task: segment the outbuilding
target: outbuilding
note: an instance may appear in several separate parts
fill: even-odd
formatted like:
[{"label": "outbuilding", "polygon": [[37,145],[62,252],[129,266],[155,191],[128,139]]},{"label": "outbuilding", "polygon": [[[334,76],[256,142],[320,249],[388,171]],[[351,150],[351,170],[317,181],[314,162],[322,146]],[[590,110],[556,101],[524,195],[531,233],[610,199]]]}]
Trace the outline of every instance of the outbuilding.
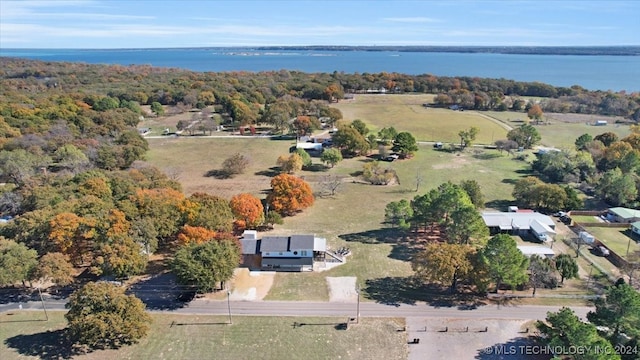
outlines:
[{"label": "outbuilding", "polygon": [[543,257],[549,258],[553,258],[555,256],[555,252],[551,248],[544,246],[526,246],[522,245],[524,246],[517,246],[517,247],[525,256],[530,257],[533,255],[537,255]]},{"label": "outbuilding", "polygon": [[607,212],[606,216],[607,220],[612,222],[627,223],[632,223],[640,220],[640,210],[633,209],[622,207],[613,207],[615,208],[610,208]]},{"label": "outbuilding", "polygon": [[308,142],[298,142],[296,145],[296,149],[302,149],[308,152],[316,152],[321,153],[323,150],[323,145],[322,143]]}]

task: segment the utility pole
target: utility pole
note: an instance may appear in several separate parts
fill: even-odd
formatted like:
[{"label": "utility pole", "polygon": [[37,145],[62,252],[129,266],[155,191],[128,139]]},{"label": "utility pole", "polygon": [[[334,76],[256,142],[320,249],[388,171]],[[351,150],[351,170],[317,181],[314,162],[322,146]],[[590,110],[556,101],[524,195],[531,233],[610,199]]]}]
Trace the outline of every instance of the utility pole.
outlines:
[{"label": "utility pole", "polygon": [[356,284],[357,302],[357,306],[356,321],[357,325],[359,322],[360,312],[359,308],[360,300],[360,289],[358,285]]},{"label": "utility pole", "polygon": [[228,290],[227,289],[227,294],[228,312],[229,322],[230,326],[232,324],[232,320],[230,304],[230,293],[232,293]]},{"label": "utility pole", "polygon": [[38,287],[38,290],[40,298],[42,304],[46,319],[47,322],[48,320],[48,315],[44,300],[43,299],[43,298],[40,287]]}]

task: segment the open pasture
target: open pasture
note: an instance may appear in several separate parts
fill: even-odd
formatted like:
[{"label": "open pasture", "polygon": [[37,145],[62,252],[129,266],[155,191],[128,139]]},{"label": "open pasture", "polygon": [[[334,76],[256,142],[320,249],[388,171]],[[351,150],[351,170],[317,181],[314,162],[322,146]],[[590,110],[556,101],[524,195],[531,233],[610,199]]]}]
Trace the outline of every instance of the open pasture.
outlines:
[{"label": "open pasture", "polygon": [[[188,195],[197,192],[206,192],[227,198],[239,193],[250,193],[258,196],[262,196],[263,191],[270,188],[269,183],[272,175],[277,175],[270,168],[275,167],[278,156],[288,154],[290,146],[295,145],[295,140],[272,140],[265,138],[210,138],[188,137],[168,137],[159,139],[148,139],[150,150],[147,154],[147,161],[153,165],[177,178],[183,187],[183,191]],[[207,176],[208,171],[220,169],[224,160],[237,152],[248,157],[250,162],[244,173],[228,179],[220,179],[213,176]]]},{"label": "open pasture", "polygon": [[[404,319],[388,318],[362,318],[359,323],[344,330],[342,325],[347,318],[263,317],[233,316],[233,325],[228,325],[226,316],[178,315],[152,314],[153,322],[149,335],[139,343],[116,350],[102,350],[72,357],[79,360],[108,359],[244,359],[252,358],[275,359],[401,359],[408,357],[407,334],[396,330],[405,326]],[[65,343],[62,330],[66,325],[62,311],[49,312],[50,321],[37,321],[44,316],[39,312],[24,311],[10,315],[6,313],[0,314],[0,359],[48,359],[69,358],[74,354],[61,345]],[[307,324],[294,327],[294,322]]]},{"label": "open pasture", "polygon": [[[384,209],[387,203],[404,199],[410,199],[447,181],[458,183],[463,180],[474,179],[480,183],[489,206],[508,202],[511,198],[513,180],[526,175],[527,164],[495,150],[470,149],[462,153],[437,152],[430,146],[421,144],[420,149],[412,159],[382,164],[396,170],[401,184],[389,186],[375,186],[362,183],[357,176],[363,165],[374,159],[363,157],[346,159],[331,169],[318,169],[296,173],[310,183],[317,195],[315,204],[296,216],[285,218],[285,223],[274,230],[277,234],[314,233],[327,239],[330,247],[350,247],[353,253],[346,264],[325,272],[298,274],[277,274],[272,288],[266,299],[292,300],[297,299],[325,300],[329,298],[325,276],[356,276],[363,289],[367,280],[389,277],[405,277],[412,273],[409,262],[410,246],[384,224]],[[292,141],[249,138],[170,138],[164,139],[150,139],[151,150],[148,157],[150,163],[162,169],[179,169],[179,179],[188,195],[199,190],[227,198],[241,192],[249,192],[264,199],[271,177],[277,174],[275,163],[278,156],[287,153]],[[246,172],[229,180],[203,176],[209,170],[219,168],[223,160],[237,152],[248,154],[252,160]],[[334,196],[322,195],[322,182],[328,176],[340,177],[343,181]],[[416,180],[421,179],[419,189],[416,193]],[[313,158],[314,165],[320,163],[319,159]]]},{"label": "open pasture", "polygon": [[[541,145],[566,149],[575,149],[575,140],[581,135],[586,133],[594,136],[607,132],[612,132],[622,138],[630,134],[629,126],[624,124],[615,124],[615,118],[602,116],[573,114],[545,114],[545,124],[534,125],[537,129],[541,136]],[[522,125],[528,119],[526,113],[520,112],[501,112],[489,111],[482,113],[499,120],[512,127],[516,127]],[[596,126],[592,125],[597,120],[608,120],[609,124],[605,126]]]},{"label": "open pasture", "polygon": [[365,95],[357,94],[353,100],[345,101],[331,105],[341,110],[345,121],[359,119],[365,122],[374,133],[382,128],[392,126],[398,131],[407,131],[413,134],[418,141],[437,141],[459,143],[458,132],[474,126],[480,129],[475,143],[490,144],[499,139],[505,138],[507,131],[502,125],[484,117],[473,111],[455,111],[444,108],[425,107],[421,104],[432,102],[433,95]]}]

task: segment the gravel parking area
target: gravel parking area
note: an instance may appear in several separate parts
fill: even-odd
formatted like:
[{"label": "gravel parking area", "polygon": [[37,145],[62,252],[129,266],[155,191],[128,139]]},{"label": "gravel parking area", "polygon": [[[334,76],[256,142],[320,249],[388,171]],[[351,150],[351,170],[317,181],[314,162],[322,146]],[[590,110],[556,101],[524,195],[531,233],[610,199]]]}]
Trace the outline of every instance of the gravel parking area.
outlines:
[{"label": "gravel parking area", "polygon": [[357,300],[356,285],[356,277],[326,277],[327,282],[329,287],[330,302],[354,302]]},{"label": "gravel parking area", "polygon": [[[476,359],[487,360],[508,359],[512,360],[521,359],[534,360],[551,358],[545,354],[539,354],[547,349],[534,345],[531,336],[535,330],[533,323],[520,320],[474,319],[410,318],[407,321],[407,336],[409,344],[409,360],[438,359]],[[415,344],[411,343],[413,339],[420,339],[419,343]]]}]

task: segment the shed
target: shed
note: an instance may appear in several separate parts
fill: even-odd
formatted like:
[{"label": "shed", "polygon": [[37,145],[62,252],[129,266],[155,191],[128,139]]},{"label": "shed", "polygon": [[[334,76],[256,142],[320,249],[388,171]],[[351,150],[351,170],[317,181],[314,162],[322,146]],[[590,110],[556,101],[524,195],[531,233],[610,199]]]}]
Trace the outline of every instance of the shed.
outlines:
[{"label": "shed", "polygon": [[595,237],[589,233],[585,231],[581,231],[580,233],[579,231],[579,238],[581,243],[588,244],[593,244],[595,241]]},{"label": "shed", "polygon": [[322,143],[299,142],[298,142],[296,145],[296,149],[302,149],[306,151],[313,151],[322,152],[323,148]]},{"label": "shed", "polygon": [[551,240],[551,235],[555,235],[557,233],[547,225],[536,219],[533,219],[530,224],[530,229],[533,235],[539,240],[545,242]]},{"label": "shed", "polygon": [[640,235],[640,221],[638,221],[631,224],[631,229],[632,233],[639,235]]},{"label": "shed", "polygon": [[524,246],[517,246],[517,247],[525,256],[529,257],[533,255],[538,255],[544,257],[551,258],[555,256],[555,252],[550,248],[545,246],[526,246],[522,245]]}]

